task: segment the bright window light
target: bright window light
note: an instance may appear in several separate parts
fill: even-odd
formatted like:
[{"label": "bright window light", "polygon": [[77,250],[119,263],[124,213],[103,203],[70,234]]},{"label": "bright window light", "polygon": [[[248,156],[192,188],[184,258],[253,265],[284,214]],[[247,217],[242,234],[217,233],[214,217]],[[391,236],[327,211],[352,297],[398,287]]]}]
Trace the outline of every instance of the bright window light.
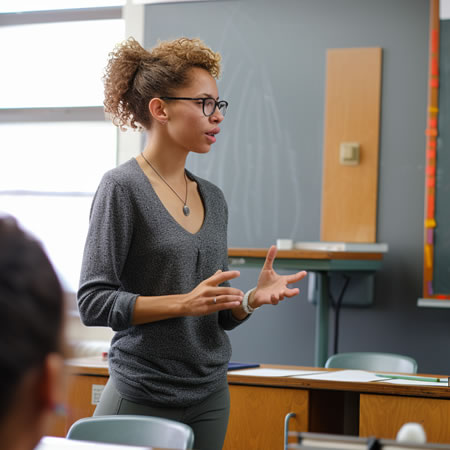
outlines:
[{"label": "bright window light", "polygon": [[38,123],[4,124],[0,125],[0,212],[12,215],[30,232],[42,242],[67,291],[77,292],[82,255],[87,232],[90,208],[93,196],[103,174],[116,165],[117,128],[110,123],[106,122],[57,122],[53,123]]},{"label": "bright window light", "polygon": [[0,4],[0,13],[20,12],[29,11],[59,10],[64,9],[68,9],[91,8],[98,7],[121,6],[125,4],[125,0],[3,0]]},{"label": "bright window light", "polygon": [[93,193],[96,189],[103,173],[114,166],[116,162],[117,128],[109,122],[82,122],[6,123],[0,124],[0,191],[11,190],[27,190],[53,192],[76,192]]},{"label": "bright window light", "polygon": [[439,2],[440,8],[440,19],[442,20],[446,20],[450,19],[450,0],[440,0],[440,4]]},{"label": "bright window light", "polygon": [[14,216],[23,228],[40,240],[56,271],[65,290],[72,293],[76,292],[78,288],[82,257],[88,227],[89,213],[92,197],[47,196],[43,195],[37,196],[7,196],[0,195],[0,215],[5,214]]},{"label": "bright window light", "polygon": [[103,101],[103,85],[101,80],[108,56],[116,44],[124,39],[124,19],[116,19],[37,24],[0,27],[0,42],[11,44],[2,46],[1,54],[3,63],[0,73],[0,108],[58,107],[63,106],[101,106]]},{"label": "bright window light", "polygon": [[[19,123],[0,122],[0,214],[12,214],[23,227],[42,242],[66,290],[73,293],[78,287],[82,255],[88,227],[90,208],[93,196],[104,173],[116,166],[118,130],[110,122],[101,120],[65,121],[63,115],[74,107],[93,106],[101,107],[103,102],[103,85],[101,80],[109,52],[125,37],[125,24],[123,19],[55,22],[0,26],[0,39],[4,44],[1,49],[2,67],[0,74],[0,109],[24,108],[14,113]],[[90,8],[92,7],[123,6],[125,0],[1,0],[0,13]],[[29,122],[29,117],[36,117],[36,112],[30,115],[26,110],[34,108],[60,108],[62,121]],[[43,117],[53,117],[48,113]],[[38,12],[34,19],[39,20]]]}]

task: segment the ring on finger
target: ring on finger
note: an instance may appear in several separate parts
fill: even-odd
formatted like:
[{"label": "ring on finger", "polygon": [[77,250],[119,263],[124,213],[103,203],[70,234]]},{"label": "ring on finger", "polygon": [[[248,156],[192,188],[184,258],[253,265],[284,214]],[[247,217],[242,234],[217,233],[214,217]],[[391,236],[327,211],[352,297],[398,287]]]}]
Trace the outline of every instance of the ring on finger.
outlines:
[{"label": "ring on finger", "polygon": [[213,300],[213,303],[216,304],[217,302],[216,296]]}]

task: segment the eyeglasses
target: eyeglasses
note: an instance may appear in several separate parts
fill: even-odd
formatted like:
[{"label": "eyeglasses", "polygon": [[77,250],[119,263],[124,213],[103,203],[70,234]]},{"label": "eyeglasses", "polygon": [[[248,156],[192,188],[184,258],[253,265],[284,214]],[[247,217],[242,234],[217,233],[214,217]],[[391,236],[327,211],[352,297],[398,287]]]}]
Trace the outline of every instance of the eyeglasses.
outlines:
[{"label": "eyeglasses", "polygon": [[209,97],[196,98],[182,97],[160,97],[160,99],[165,100],[183,100],[198,101],[202,101],[202,105],[203,113],[206,117],[213,115],[217,107],[223,116],[225,116],[228,105],[228,102],[223,100],[219,101]]}]

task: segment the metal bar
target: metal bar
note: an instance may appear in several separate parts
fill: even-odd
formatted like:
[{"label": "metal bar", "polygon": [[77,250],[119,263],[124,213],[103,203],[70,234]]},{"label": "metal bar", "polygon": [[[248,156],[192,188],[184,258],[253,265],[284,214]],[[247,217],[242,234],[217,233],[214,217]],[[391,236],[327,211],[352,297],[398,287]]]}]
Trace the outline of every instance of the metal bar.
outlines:
[{"label": "metal bar", "polygon": [[50,197],[94,197],[95,192],[68,191],[43,191],[21,190],[0,190],[0,196],[16,196],[20,197],[25,196],[37,196],[41,197],[45,196]]},{"label": "metal bar", "polygon": [[329,306],[328,283],[328,278],[327,274],[318,272],[317,274],[318,278],[318,293],[316,313],[315,345],[315,357],[314,364],[318,367],[323,367],[328,357],[328,345],[329,323]]},{"label": "metal bar", "polygon": [[[288,259],[276,258],[274,262],[274,269],[294,270],[329,271],[375,271],[381,268],[382,264],[382,260],[352,260],[314,259]],[[264,258],[242,257],[230,257],[229,262],[230,266],[239,266],[252,268],[261,267],[263,266],[265,260]]]},{"label": "metal bar", "polygon": [[73,21],[122,19],[122,6],[113,6],[111,7],[79,8],[80,9],[68,9],[45,11],[32,11],[9,13],[0,13],[0,26],[8,26],[25,25],[45,23],[51,23]]},{"label": "metal bar", "polygon": [[284,429],[284,450],[287,450],[288,448],[288,444],[289,426],[289,422],[291,418],[296,416],[296,414],[292,412],[290,412],[285,416]]},{"label": "metal bar", "polygon": [[49,122],[72,121],[105,121],[105,115],[103,106],[93,106],[91,107],[68,107],[14,108],[0,108],[0,123],[33,122]]}]

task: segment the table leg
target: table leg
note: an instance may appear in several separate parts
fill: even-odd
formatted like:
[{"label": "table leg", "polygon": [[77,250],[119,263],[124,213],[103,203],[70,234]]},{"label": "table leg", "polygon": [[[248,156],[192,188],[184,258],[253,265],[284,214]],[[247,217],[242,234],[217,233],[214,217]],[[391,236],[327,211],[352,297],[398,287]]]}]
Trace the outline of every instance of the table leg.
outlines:
[{"label": "table leg", "polygon": [[323,367],[328,357],[328,345],[329,323],[329,304],[328,281],[328,276],[326,272],[315,272],[318,279],[317,303],[316,308],[316,319],[315,342],[315,359],[314,364],[318,367]]}]

